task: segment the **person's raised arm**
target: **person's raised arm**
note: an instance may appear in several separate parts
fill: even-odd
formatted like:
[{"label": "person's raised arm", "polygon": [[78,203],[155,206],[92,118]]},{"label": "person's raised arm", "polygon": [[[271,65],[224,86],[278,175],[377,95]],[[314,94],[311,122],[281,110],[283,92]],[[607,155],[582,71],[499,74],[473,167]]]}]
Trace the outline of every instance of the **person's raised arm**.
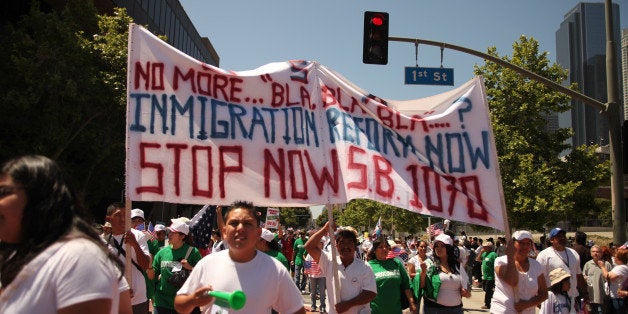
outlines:
[{"label": "person's raised arm", "polygon": [[282,222],[278,221],[278,226],[277,230],[279,239],[283,239],[284,233],[283,234],[283,229],[281,225],[281,223]]},{"label": "person's raised arm", "polygon": [[308,254],[312,256],[313,259],[317,262],[319,262],[322,251],[318,246],[322,239],[324,235],[328,233],[328,230],[330,222],[329,220],[324,226],[311,236],[305,244],[304,247]]},{"label": "person's raised arm", "polygon": [[222,212],[222,208],[221,206],[217,206],[216,209],[216,216],[219,233],[220,231],[222,234],[222,230],[225,225],[225,224]]},{"label": "person's raised arm", "polygon": [[517,272],[514,256],[515,252],[514,243],[514,239],[509,240],[505,251],[507,258],[507,264],[498,266],[495,267],[495,273],[501,280],[505,282],[512,287],[516,287],[518,283],[518,270]]}]

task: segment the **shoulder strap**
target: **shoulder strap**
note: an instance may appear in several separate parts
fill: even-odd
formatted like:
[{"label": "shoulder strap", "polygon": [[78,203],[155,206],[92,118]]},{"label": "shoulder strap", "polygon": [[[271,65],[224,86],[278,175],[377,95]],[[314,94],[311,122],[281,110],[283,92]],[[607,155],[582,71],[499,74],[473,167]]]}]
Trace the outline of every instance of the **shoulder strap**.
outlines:
[{"label": "shoulder strap", "polygon": [[[113,239],[114,245],[118,252],[117,256],[118,255],[122,255],[124,257],[126,257],[126,252],[121,243],[118,243],[113,237]],[[142,273],[143,273],[143,271],[139,265],[135,261],[131,259],[131,263]],[[110,234],[109,241],[112,239],[111,235]],[[120,242],[124,242],[124,238],[123,240]]]},{"label": "shoulder strap", "polygon": [[189,256],[193,249],[193,247],[191,246],[189,246],[185,256],[185,257],[183,258],[187,260]]}]

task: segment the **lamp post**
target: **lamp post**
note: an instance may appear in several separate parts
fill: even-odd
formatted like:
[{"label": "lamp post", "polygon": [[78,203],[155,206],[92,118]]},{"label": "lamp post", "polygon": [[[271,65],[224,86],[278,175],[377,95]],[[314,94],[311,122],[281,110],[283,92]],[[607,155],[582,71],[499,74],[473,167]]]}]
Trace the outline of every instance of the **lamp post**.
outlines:
[{"label": "lamp post", "polygon": [[623,168],[620,111],[618,100],[618,84],[617,65],[615,49],[613,23],[612,4],[612,0],[605,0],[606,51],[606,72],[607,94],[606,115],[609,122],[609,134],[610,158],[612,166],[611,181],[611,196],[613,227],[613,242],[619,245],[623,244],[626,240],[626,217],[624,197],[624,189]]}]

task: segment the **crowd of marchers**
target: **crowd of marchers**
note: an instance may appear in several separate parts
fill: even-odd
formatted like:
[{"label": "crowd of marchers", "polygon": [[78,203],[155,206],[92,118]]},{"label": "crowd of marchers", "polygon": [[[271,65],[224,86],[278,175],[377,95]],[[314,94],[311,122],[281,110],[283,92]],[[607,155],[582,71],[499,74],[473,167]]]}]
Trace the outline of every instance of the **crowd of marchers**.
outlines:
[{"label": "crowd of marchers", "polygon": [[[554,228],[537,244],[529,230],[516,230],[508,240],[504,237],[482,239],[448,231],[398,238],[390,237],[378,231],[360,234],[354,228],[329,222],[317,229],[299,230],[279,227],[275,230],[265,228],[257,209],[251,202],[240,201],[216,209],[217,228],[191,232],[193,221],[185,217],[173,218],[167,226],[146,221],[143,210],[133,209],[128,215],[125,203],[113,203],[108,206],[104,225],[94,229],[58,164],[45,156],[19,156],[0,165],[0,313],[233,313],[306,313],[302,294],[309,294],[312,302],[308,310],[324,313],[432,313],[462,313],[465,299],[471,297],[472,287],[483,288],[484,308],[493,313],[571,313],[626,313],[625,301],[628,294],[628,249],[625,244],[617,247],[600,245],[586,240],[586,234],[577,231],[574,242],[568,241],[565,230]],[[195,241],[195,237],[207,237],[208,241]],[[131,217],[130,228],[126,224],[127,216]]]}]

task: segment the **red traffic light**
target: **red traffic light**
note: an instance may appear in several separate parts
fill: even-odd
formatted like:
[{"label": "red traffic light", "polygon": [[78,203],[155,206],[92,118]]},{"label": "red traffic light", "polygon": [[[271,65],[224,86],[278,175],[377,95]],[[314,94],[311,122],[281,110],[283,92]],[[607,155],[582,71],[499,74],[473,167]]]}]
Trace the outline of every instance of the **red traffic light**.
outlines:
[{"label": "red traffic light", "polygon": [[389,20],[389,14],[386,12],[377,12],[365,11],[364,16],[363,53],[363,62],[367,64],[387,64],[388,56],[388,42]]},{"label": "red traffic light", "polygon": [[379,16],[375,16],[371,18],[371,23],[376,26],[382,26],[384,22],[384,21],[383,17]]}]

